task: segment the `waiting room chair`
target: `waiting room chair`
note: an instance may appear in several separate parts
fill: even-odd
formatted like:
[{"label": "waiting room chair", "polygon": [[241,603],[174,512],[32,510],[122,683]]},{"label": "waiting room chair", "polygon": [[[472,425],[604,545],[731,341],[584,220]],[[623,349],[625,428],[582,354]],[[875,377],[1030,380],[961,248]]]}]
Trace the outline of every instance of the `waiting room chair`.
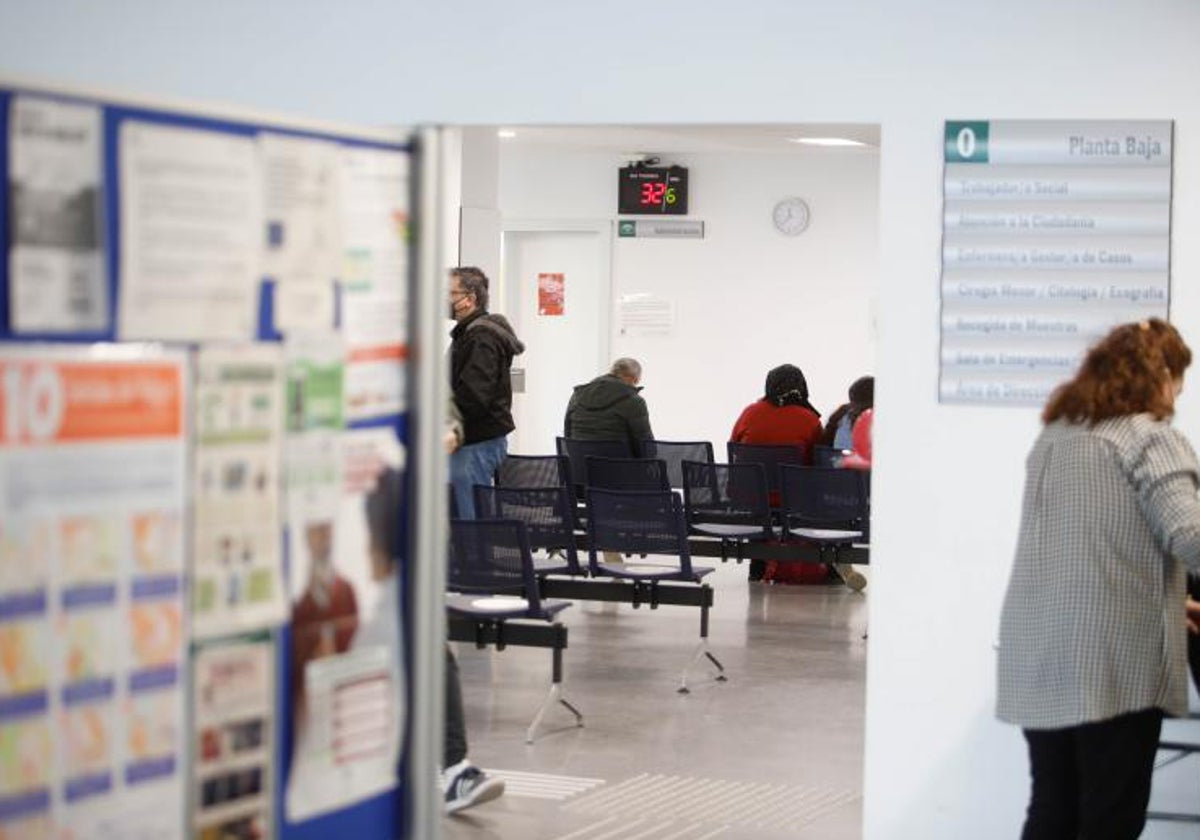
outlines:
[{"label": "waiting room chair", "polygon": [[[499,650],[503,648],[503,626],[505,622],[525,619],[538,620],[557,625],[556,615],[571,605],[569,601],[542,599],[539,594],[535,569],[525,525],[517,520],[451,520],[448,566],[448,587],[457,594],[447,596],[448,613],[491,628]],[[526,742],[531,744],[535,732],[549,708],[560,703],[573,714],[578,726],[583,726],[582,714],[563,697],[561,651],[565,644],[565,633],[559,633],[563,643],[553,645],[554,663],[551,687],[526,732]]]},{"label": "waiting room chair", "polygon": [[670,487],[666,463],[662,460],[638,458],[616,458],[589,456],[585,459],[585,486],[589,488],[636,491],[669,491]]},{"label": "waiting room chair", "polygon": [[566,487],[570,486],[570,471],[568,459],[561,455],[530,456],[526,455],[507,455],[495,472],[495,484],[502,487],[525,488]]},{"label": "waiting room chair", "polygon": [[[687,527],[679,495],[671,491],[643,492],[608,490],[591,487],[587,489],[589,558],[589,569],[593,577],[609,577],[633,581],[636,586],[646,585],[652,592],[659,583],[669,581],[698,583],[714,569],[692,565],[688,542]],[[723,667],[709,649],[706,620],[702,620],[701,639],[682,672],[679,691],[687,694],[687,673],[704,656],[718,669],[718,680],[724,681]],[[676,557],[677,563],[607,563],[601,559],[603,555],[614,553]]]},{"label": "waiting room chair", "polygon": [[782,465],[781,469],[784,536],[834,548],[867,541],[868,512],[863,475],[857,471],[837,468]]},{"label": "waiting room chair", "polygon": [[800,445],[758,444],[741,443],[730,441],[727,445],[728,460],[730,464],[755,463],[761,464],[765,470],[772,507],[777,507],[781,504],[780,489],[780,466],[785,465],[804,465],[809,463],[809,453],[805,447]]},{"label": "waiting room chair", "polygon": [[568,459],[571,484],[575,487],[580,499],[583,499],[583,489],[586,485],[586,458],[590,456],[613,458],[630,458],[635,456],[630,443],[624,440],[582,440],[560,437],[556,439],[556,449],[558,454]]},{"label": "waiting room chair", "polygon": [[745,542],[771,540],[774,536],[765,471],[762,465],[757,463],[721,464],[686,461],[682,464],[683,472],[684,509],[689,530],[693,533],[721,538],[722,561],[728,560],[728,550],[731,545],[737,545],[739,563],[741,559],[740,547]]},{"label": "waiting room chair", "polygon": [[569,487],[499,487],[476,485],[473,491],[478,518],[516,520],[524,523],[531,550],[545,550],[550,556],[534,557],[535,572],[539,577],[551,574],[584,575],[585,571],[578,561],[575,537],[576,526],[574,498]]},{"label": "waiting room chair", "polygon": [[670,488],[683,489],[683,462],[688,461],[714,463],[713,445],[706,441],[681,442],[671,441],[647,440],[642,443],[642,453],[645,457],[659,459],[666,462]]}]

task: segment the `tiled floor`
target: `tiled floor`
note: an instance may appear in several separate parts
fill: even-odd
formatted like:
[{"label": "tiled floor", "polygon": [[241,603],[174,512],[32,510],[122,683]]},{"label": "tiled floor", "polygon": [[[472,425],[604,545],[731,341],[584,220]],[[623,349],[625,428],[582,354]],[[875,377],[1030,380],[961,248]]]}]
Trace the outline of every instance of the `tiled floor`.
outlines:
[{"label": "tiled floor", "polygon": [[501,799],[443,821],[445,839],[508,838],[515,840],[776,840],[848,840],[860,837],[867,598],[840,586],[805,587],[746,584],[746,567],[730,563],[709,577],[716,591],[710,634],[711,648],[724,664],[729,681],[717,683],[703,664],[692,669],[690,695],[676,694],[680,672],[698,641],[699,610],[681,607],[639,608],[579,601],[563,615],[572,635],[565,655],[566,695],[585,715],[585,727],[577,729],[565,709],[550,712],[533,746],[524,744],[524,733],[549,684],[550,652],[514,647],[499,653],[458,644],[473,761],[506,777],[509,791]]}]

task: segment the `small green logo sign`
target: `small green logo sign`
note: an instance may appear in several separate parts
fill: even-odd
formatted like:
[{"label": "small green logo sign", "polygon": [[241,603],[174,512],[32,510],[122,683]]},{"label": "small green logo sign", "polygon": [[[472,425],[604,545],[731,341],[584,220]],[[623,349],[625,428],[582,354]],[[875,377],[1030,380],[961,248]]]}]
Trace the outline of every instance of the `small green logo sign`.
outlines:
[{"label": "small green logo sign", "polygon": [[945,125],[944,142],[944,161],[959,163],[988,163],[988,149],[989,123],[985,121],[947,121]]},{"label": "small green logo sign", "polygon": [[618,233],[619,237],[636,237],[636,221],[619,221]]}]

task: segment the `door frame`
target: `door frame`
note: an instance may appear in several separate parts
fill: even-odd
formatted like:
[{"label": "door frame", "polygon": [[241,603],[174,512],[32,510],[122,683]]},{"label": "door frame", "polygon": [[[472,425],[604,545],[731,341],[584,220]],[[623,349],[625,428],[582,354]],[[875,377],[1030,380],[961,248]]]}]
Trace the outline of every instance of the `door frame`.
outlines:
[{"label": "door frame", "polygon": [[605,304],[597,315],[600,325],[599,357],[602,369],[611,360],[613,299],[612,294],[613,233],[614,223],[612,219],[572,219],[504,218],[501,230],[500,277],[500,297],[509,313],[515,313],[518,305],[518,286],[508,275],[508,257],[505,247],[505,240],[508,234],[533,233],[594,233],[599,235],[599,262],[597,269],[600,284],[599,293]]}]

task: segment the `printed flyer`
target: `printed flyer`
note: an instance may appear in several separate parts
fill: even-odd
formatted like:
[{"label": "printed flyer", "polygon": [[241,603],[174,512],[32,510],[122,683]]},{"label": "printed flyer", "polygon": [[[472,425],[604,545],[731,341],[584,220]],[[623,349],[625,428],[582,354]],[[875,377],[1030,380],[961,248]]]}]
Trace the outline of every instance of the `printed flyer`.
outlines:
[{"label": "printed flyer", "polygon": [[203,349],[198,353],[195,400],[193,631],[198,639],[263,628],[280,623],[286,615],[286,595],[283,577],[281,534],[282,519],[281,468],[285,389],[282,355],[277,345],[254,345],[237,347]]},{"label": "printed flyer", "polygon": [[327,455],[337,477],[336,494],[325,488],[296,509],[289,528],[292,534],[292,632],[290,702],[294,730],[292,756],[285,801],[288,820],[299,821],[333,810],[393,788],[405,717],[404,690],[401,662],[399,577],[393,561],[399,552],[398,522],[403,451],[391,428],[346,431]]},{"label": "printed flyer", "polygon": [[409,159],[405,152],[349,147],[343,150],[341,188],[345,255],[342,273],[343,305],[343,327],[348,353],[345,392],[347,417],[351,421],[397,414],[404,410],[405,389],[404,362],[407,356],[407,286],[409,229],[408,198]]},{"label": "printed flyer", "polygon": [[13,332],[65,333],[106,330],[110,324],[108,286],[103,254],[102,127],[100,107],[18,95],[10,107],[9,179],[11,248],[9,282]]},{"label": "printed flyer", "polygon": [[182,354],[113,346],[88,348],[0,347],[0,835],[7,840],[167,840],[184,837],[184,769],[178,766],[184,732],[186,631],[183,528],[187,469],[187,362]]},{"label": "printed flyer", "polygon": [[193,746],[193,836],[198,840],[265,840],[272,835],[272,758],[275,742],[274,698],[275,694],[275,644],[268,633],[200,644],[194,652],[193,673],[195,727]]}]

